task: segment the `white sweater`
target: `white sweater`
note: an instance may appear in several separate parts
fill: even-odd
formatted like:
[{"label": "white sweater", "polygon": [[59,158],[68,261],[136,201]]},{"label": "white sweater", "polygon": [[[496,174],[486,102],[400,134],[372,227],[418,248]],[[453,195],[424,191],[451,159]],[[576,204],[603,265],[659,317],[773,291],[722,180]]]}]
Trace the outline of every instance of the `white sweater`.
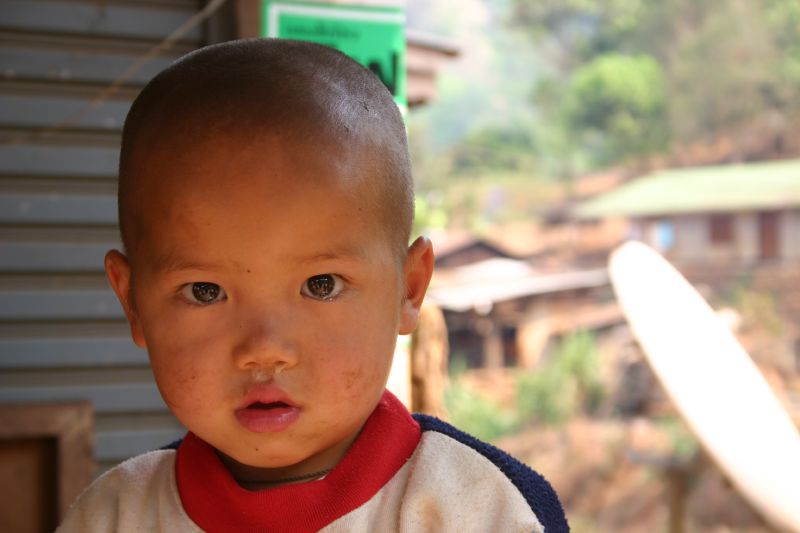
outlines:
[{"label": "white sweater", "polygon": [[416,415],[413,419],[399,402],[387,392],[344,459],[324,479],[252,492],[239,488],[209,445],[190,433],[177,450],[153,451],[126,461],[98,478],[75,503],[57,532],[112,532],[285,531],[296,533],[316,531],[333,532],[516,532],[569,531],[557,496],[543,478],[509,456],[462,433],[434,418]]}]

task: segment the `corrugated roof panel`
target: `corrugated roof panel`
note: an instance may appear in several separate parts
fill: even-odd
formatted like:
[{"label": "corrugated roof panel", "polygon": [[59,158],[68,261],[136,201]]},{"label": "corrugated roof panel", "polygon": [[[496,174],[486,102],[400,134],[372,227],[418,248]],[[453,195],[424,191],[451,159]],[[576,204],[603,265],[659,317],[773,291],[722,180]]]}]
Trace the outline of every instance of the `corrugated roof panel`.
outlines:
[{"label": "corrugated roof panel", "polygon": [[122,366],[148,366],[147,353],[134,345],[129,336],[121,337],[80,337],[74,338],[58,336],[51,338],[34,337],[6,338],[0,339],[0,369],[77,368],[97,367],[112,368]]},{"label": "corrugated roof panel", "polygon": [[[10,95],[0,93],[0,123],[9,126],[16,127],[39,128],[52,126],[83,110],[89,104],[89,100],[56,96],[50,97],[37,97],[29,95]],[[131,101],[109,101],[81,116],[77,122],[71,125],[71,129],[82,128],[102,129],[120,133],[127,113],[131,105]]]},{"label": "corrugated roof panel", "polygon": [[14,321],[41,320],[99,320],[122,319],[124,315],[121,307],[116,297],[111,289],[51,289],[32,289],[6,290],[0,289],[0,320]]},{"label": "corrugated roof panel", "polygon": [[[94,35],[156,39],[164,38],[191,17],[198,9],[190,4],[143,2],[137,5],[130,2],[98,1],[93,2],[46,0],[4,0],[0,6],[0,27],[24,31],[76,33],[83,35]],[[202,28],[195,27],[186,36],[185,40],[198,42],[202,37]]]},{"label": "corrugated roof panel", "polygon": [[[105,103],[66,125],[64,121],[82,111],[150,49],[194,15],[204,2],[189,0],[0,0],[0,402],[70,401],[88,399],[93,403],[97,425],[95,456],[102,469],[138,453],[163,446],[185,432],[164,405],[152,377],[145,352],[133,344],[119,303],[103,277],[103,256],[109,248],[119,247],[115,193],[120,132],[127,110],[141,87],[155,74],[177,58],[200,44],[204,26],[196,26],[183,40],[144,64]],[[41,132],[60,124],[56,131]]]},{"label": "corrugated roof panel", "polygon": [[117,147],[56,146],[46,145],[24,144],[26,145],[0,145],[0,175],[47,176],[77,177],[114,179],[117,174],[119,151]]},{"label": "corrugated roof panel", "polygon": [[32,272],[37,273],[65,271],[87,273],[102,273],[105,254],[108,250],[119,247],[119,243],[73,242],[69,243],[59,242],[0,242],[0,273],[9,273]]},{"label": "corrugated roof panel", "polygon": [[665,170],[633,180],[610,192],[587,202],[579,207],[578,216],[582,218],[596,218],[608,216],[653,216],[686,213],[738,211],[773,209],[800,206],[800,160],[783,161]]},{"label": "corrugated roof panel", "polygon": [[79,383],[64,385],[50,385],[27,387],[0,387],[0,402],[68,402],[80,400],[91,400],[96,413],[126,413],[140,411],[163,411],[167,410],[154,382],[147,383],[98,385],[87,385]]},{"label": "corrugated roof panel", "polygon": [[[114,81],[128,69],[141,54],[101,53],[97,50],[93,51],[65,49],[59,45],[59,49],[43,48],[23,48],[6,44],[0,46],[0,65],[2,65],[2,76],[7,79],[19,78],[29,80],[43,80],[53,82],[91,82],[110,83]],[[153,76],[172,62],[174,58],[157,57],[143,65],[125,83],[142,86]]]}]

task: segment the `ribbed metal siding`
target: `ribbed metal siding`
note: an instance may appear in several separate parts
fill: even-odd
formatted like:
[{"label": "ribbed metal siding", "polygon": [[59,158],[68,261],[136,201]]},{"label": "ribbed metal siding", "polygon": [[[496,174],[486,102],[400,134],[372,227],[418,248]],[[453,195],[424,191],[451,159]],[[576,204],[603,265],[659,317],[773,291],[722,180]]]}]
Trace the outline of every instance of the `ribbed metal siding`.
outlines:
[{"label": "ribbed metal siding", "polygon": [[154,385],[145,353],[133,345],[120,307],[105,280],[102,268],[103,255],[107,249],[118,246],[115,191],[120,130],[130,103],[147,80],[176,58],[199,45],[203,39],[201,28],[193,29],[183,42],[146,64],[111,100],[81,118],[79,123],[37,139],[26,134],[59,123],[86,105],[133,62],[200,9],[202,2],[187,0],[121,0],[87,1],[0,0],[0,403],[90,399],[96,410],[96,456],[100,472],[123,459],[165,444],[181,434],[183,430],[166,409]]}]

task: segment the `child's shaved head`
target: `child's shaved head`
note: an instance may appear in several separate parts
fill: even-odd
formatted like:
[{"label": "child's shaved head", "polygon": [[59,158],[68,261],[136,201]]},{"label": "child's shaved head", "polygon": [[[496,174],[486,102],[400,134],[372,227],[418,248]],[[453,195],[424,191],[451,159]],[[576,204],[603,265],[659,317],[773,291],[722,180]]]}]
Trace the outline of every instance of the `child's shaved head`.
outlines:
[{"label": "child's shaved head", "polygon": [[408,241],[413,213],[413,190],[404,124],[390,93],[371,72],[336,50],[312,43],[274,39],[254,39],[218,44],[190,53],[157,75],[144,89],[133,104],[124,126],[119,171],[119,216],[123,242],[129,254],[134,254],[140,236],[148,197],[157,193],[158,177],[144,171],[149,157],[155,154],[179,159],[192,146],[212,147],[215,142],[240,143],[243,147],[259,136],[269,135],[312,151],[320,149],[372,153],[369,183],[358,184],[367,207],[373,209],[380,225],[387,231],[393,247],[405,251]]}]

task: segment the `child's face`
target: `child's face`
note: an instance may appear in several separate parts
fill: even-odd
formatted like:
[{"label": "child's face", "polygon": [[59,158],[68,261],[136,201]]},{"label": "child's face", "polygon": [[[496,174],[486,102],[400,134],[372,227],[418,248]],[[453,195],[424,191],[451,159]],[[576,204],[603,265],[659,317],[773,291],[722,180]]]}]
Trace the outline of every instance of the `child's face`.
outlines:
[{"label": "child's face", "polygon": [[374,165],[356,149],[286,146],[275,139],[199,146],[176,161],[167,152],[150,158],[143,170],[146,201],[138,204],[144,218],[131,261],[112,251],[107,258],[108,274],[127,312],[136,343],[147,348],[158,387],[170,409],[185,426],[227,456],[244,465],[272,468],[296,465],[298,472],[327,468],[340,459],[378,401],[387,379],[397,333],[408,333],[415,325],[417,310],[430,275],[430,245],[414,247],[403,265],[383,229],[376,227],[376,206],[362,190]]}]

